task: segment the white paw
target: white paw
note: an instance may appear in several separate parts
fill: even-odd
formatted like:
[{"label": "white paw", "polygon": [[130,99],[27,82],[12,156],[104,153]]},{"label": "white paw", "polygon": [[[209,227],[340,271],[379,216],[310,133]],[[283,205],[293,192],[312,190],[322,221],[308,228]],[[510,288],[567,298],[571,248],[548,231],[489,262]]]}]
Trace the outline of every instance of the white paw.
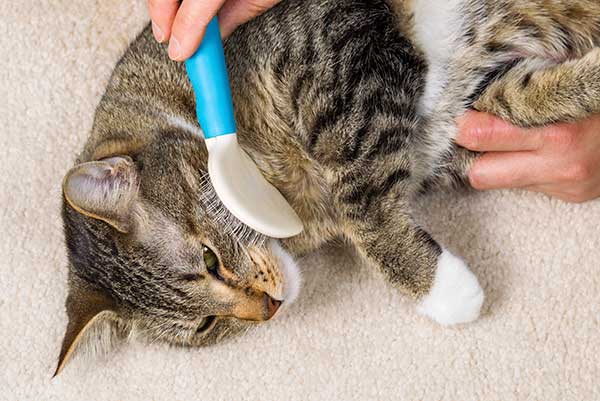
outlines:
[{"label": "white paw", "polygon": [[417,308],[418,312],[429,317],[443,325],[450,325],[470,322],[478,318],[484,298],[484,293],[477,280],[462,260],[453,255],[448,250],[444,249],[439,258],[432,289],[420,302]]}]

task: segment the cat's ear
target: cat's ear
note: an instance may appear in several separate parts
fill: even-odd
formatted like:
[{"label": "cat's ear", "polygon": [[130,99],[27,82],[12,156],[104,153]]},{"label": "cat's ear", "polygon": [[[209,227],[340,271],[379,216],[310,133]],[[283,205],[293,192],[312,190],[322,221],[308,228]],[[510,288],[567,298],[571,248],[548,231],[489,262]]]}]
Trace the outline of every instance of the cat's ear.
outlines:
[{"label": "cat's ear", "polygon": [[90,217],[104,221],[123,233],[127,233],[131,225],[131,214],[133,202],[136,198],[138,189],[138,176],[136,168],[131,158],[125,157],[114,157],[98,161],[84,163],[76,166],[67,173],[63,182],[63,193],[70,206],[78,212]]},{"label": "cat's ear", "polygon": [[76,288],[69,291],[66,303],[68,322],[61,349],[56,370],[53,376],[54,377],[60,373],[71,358],[78,347],[84,338],[89,341],[96,341],[88,335],[94,328],[98,328],[102,325],[111,324],[110,321],[116,319],[115,305],[113,301],[107,296],[99,292],[86,289]]}]

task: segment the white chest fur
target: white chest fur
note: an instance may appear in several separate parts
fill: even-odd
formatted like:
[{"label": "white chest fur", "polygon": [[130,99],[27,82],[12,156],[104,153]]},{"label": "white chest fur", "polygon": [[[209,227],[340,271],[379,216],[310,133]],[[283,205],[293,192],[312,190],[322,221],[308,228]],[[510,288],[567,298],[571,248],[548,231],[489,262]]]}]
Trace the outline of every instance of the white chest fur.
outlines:
[{"label": "white chest fur", "polygon": [[420,112],[424,114],[431,112],[448,79],[447,67],[452,56],[455,52],[461,28],[461,15],[460,11],[465,0],[413,0],[415,42],[425,54],[429,68],[427,76],[425,92],[420,103]]},{"label": "white chest fur", "polygon": [[460,11],[465,0],[413,0],[413,8],[416,40],[418,44],[425,53],[430,61],[443,61],[448,59],[452,53],[454,45],[460,35],[461,23],[461,18]]}]

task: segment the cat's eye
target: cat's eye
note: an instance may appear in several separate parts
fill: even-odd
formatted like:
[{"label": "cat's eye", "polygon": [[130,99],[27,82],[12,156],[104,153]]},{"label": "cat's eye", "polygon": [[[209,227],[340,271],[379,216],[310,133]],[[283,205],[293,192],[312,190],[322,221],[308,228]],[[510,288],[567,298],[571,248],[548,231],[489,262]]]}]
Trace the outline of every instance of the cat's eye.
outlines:
[{"label": "cat's eye", "polygon": [[216,316],[208,316],[204,318],[203,318],[196,330],[196,334],[201,334],[207,331],[213,327],[213,324],[216,320]]},{"label": "cat's eye", "polygon": [[206,277],[204,275],[197,273],[187,273],[189,274],[185,274],[182,276],[182,280],[189,282],[193,282],[202,280]]},{"label": "cat's eye", "polygon": [[207,246],[203,246],[203,259],[206,267],[208,271],[214,274],[218,269],[218,266],[219,262],[217,257],[215,253],[208,247]]}]

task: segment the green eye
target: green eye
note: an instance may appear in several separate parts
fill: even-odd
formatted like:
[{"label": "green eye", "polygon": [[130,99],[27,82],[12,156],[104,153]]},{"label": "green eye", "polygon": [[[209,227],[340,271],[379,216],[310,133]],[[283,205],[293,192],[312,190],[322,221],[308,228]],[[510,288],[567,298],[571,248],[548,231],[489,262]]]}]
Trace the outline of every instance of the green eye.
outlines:
[{"label": "green eye", "polygon": [[212,271],[216,270],[218,267],[218,259],[215,253],[208,247],[204,245],[203,248],[203,259],[207,270]]}]

